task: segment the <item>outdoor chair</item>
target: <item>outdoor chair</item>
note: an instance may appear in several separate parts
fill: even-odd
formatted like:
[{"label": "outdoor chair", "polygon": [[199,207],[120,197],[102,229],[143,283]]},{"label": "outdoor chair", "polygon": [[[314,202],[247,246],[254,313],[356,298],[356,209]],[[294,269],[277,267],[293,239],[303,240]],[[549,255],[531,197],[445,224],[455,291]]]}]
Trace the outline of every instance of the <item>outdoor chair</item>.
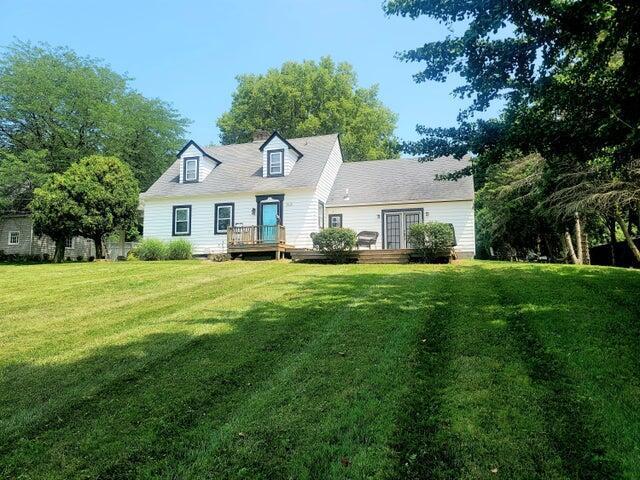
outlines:
[{"label": "outdoor chair", "polygon": [[371,250],[371,246],[376,244],[379,234],[378,232],[372,231],[362,231],[357,234],[357,247],[359,250],[360,246],[366,246]]}]

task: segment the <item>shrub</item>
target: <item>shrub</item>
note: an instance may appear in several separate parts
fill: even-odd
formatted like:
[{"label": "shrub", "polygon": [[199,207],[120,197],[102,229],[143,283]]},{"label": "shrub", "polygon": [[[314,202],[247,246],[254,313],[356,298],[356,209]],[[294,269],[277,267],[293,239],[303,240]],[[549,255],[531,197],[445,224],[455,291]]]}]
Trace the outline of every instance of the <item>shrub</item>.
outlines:
[{"label": "shrub", "polygon": [[149,261],[166,259],[167,254],[167,248],[165,243],[160,240],[154,239],[145,239],[135,248],[135,256],[141,260]]},{"label": "shrub", "polygon": [[83,255],[78,255],[76,258],[77,261],[79,262],[83,261],[84,258]]},{"label": "shrub", "polygon": [[184,239],[176,239],[168,243],[167,250],[167,259],[174,260],[184,260],[192,258],[192,246],[190,242]]},{"label": "shrub", "polygon": [[353,230],[346,228],[326,228],[313,235],[313,243],[330,261],[338,263],[344,263],[349,257],[351,252],[356,244],[357,238],[356,234]]},{"label": "shrub", "polygon": [[448,262],[452,254],[452,249],[455,244],[454,230],[451,224],[438,222],[425,222],[411,225],[409,233],[409,239],[412,245],[417,251],[421,259],[428,262],[435,262],[444,260]]}]

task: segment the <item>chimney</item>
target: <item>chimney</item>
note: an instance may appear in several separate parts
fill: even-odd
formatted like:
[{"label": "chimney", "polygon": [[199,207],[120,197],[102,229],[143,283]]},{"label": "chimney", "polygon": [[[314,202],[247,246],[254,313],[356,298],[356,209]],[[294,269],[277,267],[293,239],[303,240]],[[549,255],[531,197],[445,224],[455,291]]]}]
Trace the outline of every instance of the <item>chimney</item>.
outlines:
[{"label": "chimney", "polygon": [[264,130],[260,129],[253,132],[252,136],[254,142],[259,141],[264,141],[268,139],[271,134],[266,130]]}]

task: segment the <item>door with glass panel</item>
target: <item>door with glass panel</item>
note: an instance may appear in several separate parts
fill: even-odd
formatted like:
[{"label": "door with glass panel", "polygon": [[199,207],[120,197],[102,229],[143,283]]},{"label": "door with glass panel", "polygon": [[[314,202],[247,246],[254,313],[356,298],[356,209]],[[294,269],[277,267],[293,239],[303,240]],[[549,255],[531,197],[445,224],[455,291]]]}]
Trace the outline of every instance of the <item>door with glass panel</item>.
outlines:
[{"label": "door with glass panel", "polygon": [[384,212],[384,223],[383,221],[384,239],[383,248],[388,249],[399,249],[412,248],[409,239],[409,232],[411,225],[422,222],[423,214],[423,210],[408,210],[404,211],[392,211]]},{"label": "door with glass panel", "polygon": [[276,243],[278,224],[278,203],[261,203],[261,218],[262,222],[261,227],[261,237],[263,243]]}]

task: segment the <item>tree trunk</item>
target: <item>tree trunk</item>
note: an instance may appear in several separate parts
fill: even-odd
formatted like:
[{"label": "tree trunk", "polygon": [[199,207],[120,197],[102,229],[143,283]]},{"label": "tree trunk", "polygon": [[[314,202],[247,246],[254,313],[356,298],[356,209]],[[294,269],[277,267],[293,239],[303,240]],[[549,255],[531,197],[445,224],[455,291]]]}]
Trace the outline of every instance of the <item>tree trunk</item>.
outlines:
[{"label": "tree trunk", "polygon": [[576,244],[577,252],[576,250],[575,255],[578,261],[577,263],[582,264],[584,259],[583,248],[583,239],[582,232],[579,215],[576,211],[575,216],[575,232]]},{"label": "tree trunk", "polygon": [[60,239],[56,239],[55,242],[55,250],[53,260],[56,263],[61,263],[64,259],[65,247],[65,243],[66,243],[64,238]]},{"label": "tree trunk", "polygon": [[565,232],[565,236],[564,237],[566,246],[568,251],[569,257],[574,264],[579,264],[579,261],[576,255],[573,245],[571,234],[570,234],[568,228]]},{"label": "tree trunk", "polygon": [[616,220],[620,226],[623,232],[623,234],[628,245],[632,252],[635,259],[637,263],[640,263],[640,252],[634,242],[632,238],[625,222],[620,213],[616,211]]},{"label": "tree trunk", "polygon": [[94,243],[95,245],[96,259],[102,259],[103,257],[102,241],[102,237],[101,235],[93,238]]},{"label": "tree trunk", "polygon": [[616,222],[615,217],[608,218],[608,225],[610,236],[611,263],[612,267],[616,265],[615,247],[617,242],[616,233]]},{"label": "tree trunk", "polygon": [[588,235],[587,233],[583,233],[582,238],[583,254],[583,258],[582,263],[586,265],[591,265],[590,256],[589,243],[588,239]]}]

